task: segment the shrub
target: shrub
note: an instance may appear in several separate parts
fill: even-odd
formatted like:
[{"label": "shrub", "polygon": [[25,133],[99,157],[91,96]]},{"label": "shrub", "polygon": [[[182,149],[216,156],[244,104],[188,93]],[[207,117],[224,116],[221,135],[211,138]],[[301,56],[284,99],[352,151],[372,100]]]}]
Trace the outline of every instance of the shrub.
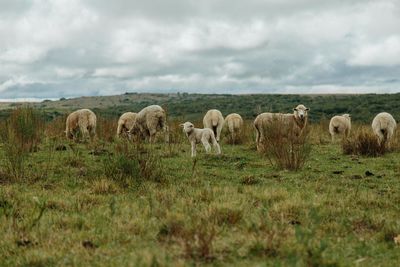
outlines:
[{"label": "shrub", "polygon": [[374,157],[382,155],[386,152],[385,144],[379,144],[378,140],[374,134],[362,129],[352,138],[347,140],[342,141],[342,149],[344,154],[353,155],[361,155]]},{"label": "shrub", "polygon": [[139,143],[133,143],[127,140],[121,140],[114,145],[114,153],[109,155],[104,161],[105,175],[117,181],[124,182],[128,179],[139,181],[142,180],[146,180],[161,181],[164,176],[162,164],[160,156],[155,149],[152,148]]},{"label": "shrub", "polygon": [[118,119],[116,118],[107,118],[97,117],[97,134],[99,138],[100,139],[108,142],[112,142],[116,136],[116,132],[118,123]]},{"label": "shrub", "polygon": [[67,114],[63,116],[59,116],[55,118],[51,121],[47,123],[45,129],[45,133],[46,137],[51,138],[49,139],[64,138],[65,136],[65,130]]},{"label": "shrub", "polygon": [[289,125],[284,121],[278,118],[276,118],[266,126],[263,132],[264,138],[261,142],[261,152],[268,158],[271,163],[281,169],[298,170],[303,166],[310,154],[311,150],[311,145],[308,138],[309,132],[307,128],[305,128],[300,132],[291,122]]},{"label": "shrub", "polygon": [[4,153],[6,160],[5,172],[16,180],[23,178],[25,171],[24,165],[29,153],[37,150],[42,138],[44,122],[43,117],[37,111],[32,108],[18,108],[12,112],[10,116],[6,122],[2,124],[1,137],[4,147]]}]

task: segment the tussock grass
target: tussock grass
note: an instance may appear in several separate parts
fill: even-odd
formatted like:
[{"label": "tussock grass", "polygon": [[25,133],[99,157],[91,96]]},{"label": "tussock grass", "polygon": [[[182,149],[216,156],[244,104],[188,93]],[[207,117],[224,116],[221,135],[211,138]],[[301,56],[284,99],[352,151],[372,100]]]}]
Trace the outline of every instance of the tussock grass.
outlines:
[{"label": "tussock grass", "polygon": [[266,126],[263,132],[264,137],[261,141],[261,151],[269,160],[273,164],[279,168],[284,169],[297,171],[304,165],[311,151],[311,145],[309,139],[309,130],[306,126],[301,132],[296,129],[294,124],[287,125],[283,120],[276,118]]},{"label": "tussock grass", "polygon": [[349,139],[342,142],[342,150],[344,154],[351,155],[359,155],[375,157],[383,155],[386,153],[387,149],[386,145],[384,143],[380,144],[376,136],[371,132],[373,131],[363,128],[357,130],[357,132],[353,134],[353,137]]}]

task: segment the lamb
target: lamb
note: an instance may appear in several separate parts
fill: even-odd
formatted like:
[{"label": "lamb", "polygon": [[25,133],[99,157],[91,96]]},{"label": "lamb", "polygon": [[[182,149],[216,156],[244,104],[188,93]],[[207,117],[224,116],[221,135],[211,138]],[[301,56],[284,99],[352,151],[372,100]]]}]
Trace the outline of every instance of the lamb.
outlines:
[{"label": "lamb", "polygon": [[335,116],[331,118],[329,126],[329,131],[331,135],[332,141],[333,143],[334,141],[336,136],[340,134],[344,135],[345,138],[348,138],[351,128],[351,118],[349,114],[344,114],[340,116]]},{"label": "lamb", "polygon": [[221,150],[219,145],[215,137],[214,133],[211,129],[207,128],[201,129],[193,127],[195,126],[190,122],[186,122],[180,125],[183,127],[183,130],[188,138],[191,144],[191,156],[194,157],[196,156],[196,144],[200,143],[201,142],[204,146],[207,153],[211,150],[210,141],[213,145],[215,150],[216,150],[217,154],[221,154]]},{"label": "lamb", "polygon": [[[306,125],[307,125],[309,108],[307,108],[303,105],[299,104],[295,109],[293,114],[272,113],[265,113],[259,114],[256,118],[254,122],[254,126],[256,130],[256,139],[257,149],[260,149],[260,144],[264,141],[265,137],[264,136],[264,132],[270,127],[272,122],[277,119],[281,121],[285,125],[288,127],[294,127],[292,129],[297,135],[301,135]],[[288,132],[290,128],[287,129]]]},{"label": "lamb", "polygon": [[240,136],[241,131],[243,126],[243,121],[242,117],[239,114],[235,113],[231,113],[233,114],[229,114],[225,119],[225,122],[230,133],[231,134],[232,142],[235,143],[237,137]]},{"label": "lamb", "polygon": [[372,128],[374,133],[377,137],[380,144],[387,144],[388,148],[390,148],[390,146],[391,140],[397,127],[396,122],[392,115],[386,112],[383,112],[376,115],[372,122]]},{"label": "lamb", "polygon": [[119,117],[117,131],[117,136],[120,137],[123,135],[127,136],[129,132],[133,127],[136,119],[137,113],[129,112],[127,112],[123,114]]},{"label": "lamb", "polygon": [[151,105],[144,108],[137,114],[135,122],[133,126],[128,133],[133,134],[137,134],[146,139],[149,138],[149,142],[151,143],[155,141],[155,137],[157,132],[162,131],[166,132],[168,128],[166,124],[166,112],[158,105]]},{"label": "lamb", "polygon": [[217,141],[218,142],[220,141],[220,137],[221,133],[224,123],[224,119],[221,112],[220,111],[215,109],[210,109],[205,115],[203,119],[203,124],[204,128],[208,128],[212,130],[213,131]]},{"label": "lamb", "polygon": [[96,134],[96,115],[91,110],[87,109],[80,109],[69,114],[66,120],[66,128],[65,132],[68,139],[72,139],[76,141],[78,136],[77,137],[78,131],[82,134],[83,139],[86,140],[89,136],[91,140]]}]

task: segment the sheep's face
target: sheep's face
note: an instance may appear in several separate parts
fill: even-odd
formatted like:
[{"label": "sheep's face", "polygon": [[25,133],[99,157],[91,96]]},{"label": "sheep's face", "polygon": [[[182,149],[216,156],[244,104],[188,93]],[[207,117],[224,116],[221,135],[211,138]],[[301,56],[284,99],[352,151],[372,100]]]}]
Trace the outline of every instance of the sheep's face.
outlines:
[{"label": "sheep's face", "polygon": [[194,126],[191,122],[186,122],[182,124],[181,123],[181,127],[183,127],[183,132],[188,133],[190,133],[192,130],[193,132]]},{"label": "sheep's face", "polygon": [[351,118],[350,114],[343,114],[342,116],[349,120],[351,120]]},{"label": "sheep's face", "polygon": [[308,114],[309,108],[307,108],[303,105],[299,105],[295,108],[294,109],[294,113],[295,117],[303,121],[307,118]]}]

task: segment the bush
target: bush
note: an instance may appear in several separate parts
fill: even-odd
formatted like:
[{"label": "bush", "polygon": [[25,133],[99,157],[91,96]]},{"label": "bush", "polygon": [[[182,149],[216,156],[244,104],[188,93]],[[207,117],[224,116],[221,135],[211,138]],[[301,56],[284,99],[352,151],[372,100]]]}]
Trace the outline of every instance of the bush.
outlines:
[{"label": "bush", "polygon": [[116,136],[116,132],[118,123],[118,119],[117,118],[105,119],[107,118],[98,117],[97,120],[97,132],[99,139],[109,142],[112,142]]},{"label": "bush", "polygon": [[311,151],[311,146],[308,138],[309,134],[307,127],[300,132],[297,127],[291,123],[289,125],[282,120],[283,119],[276,118],[266,126],[263,132],[264,139],[260,141],[261,151],[268,158],[271,163],[281,169],[295,170],[296,171],[300,169],[304,164],[309,156]]},{"label": "bush", "polygon": [[384,143],[380,144],[378,140],[374,134],[369,132],[365,130],[360,130],[353,138],[343,141],[342,146],[343,153],[349,155],[361,155],[375,157],[385,154],[386,148]]},{"label": "bush", "polygon": [[114,145],[114,153],[109,155],[104,161],[105,175],[120,182],[126,182],[128,179],[138,181],[144,180],[161,181],[164,176],[161,158],[157,151],[148,146],[145,146],[139,143],[133,143],[127,140],[121,140]]},{"label": "bush", "polygon": [[25,171],[24,164],[30,152],[33,152],[37,150],[43,136],[43,131],[44,121],[42,116],[37,111],[32,108],[18,108],[12,112],[10,116],[6,122],[2,124],[1,135],[1,139],[3,143],[6,162],[5,169],[6,173],[16,180],[23,178]]}]

